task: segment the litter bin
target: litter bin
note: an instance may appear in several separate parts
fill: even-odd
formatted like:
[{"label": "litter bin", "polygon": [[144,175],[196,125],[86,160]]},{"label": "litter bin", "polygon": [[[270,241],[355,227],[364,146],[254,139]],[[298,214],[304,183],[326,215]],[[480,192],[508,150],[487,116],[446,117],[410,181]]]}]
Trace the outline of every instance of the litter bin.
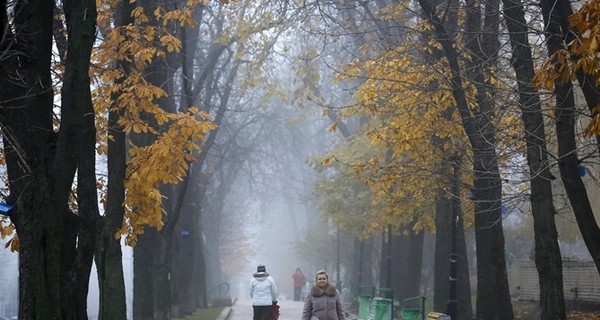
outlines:
[{"label": "litter bin", "polygon": [[371,303],[372,303],[374,310],[374,320],[392,320],[392,308],[391,310],[392,303],[391,299],[379,298],[374,298]]},{"label": "litter bin", "polygon": [[359,311],[358,315],[358,319],[361,320],[367,319],[368,314],[369,310],[369,305],[371,301],[371,296],[369,295],[359,295],[358,298],[358,311]]},{"label": "litter bin", "polygon": [[401,313],[401,318],[404,320],[418,320],[420,319],[419,315],[421,314],[421,309],[417,308],[403,308],[400,313]]}]

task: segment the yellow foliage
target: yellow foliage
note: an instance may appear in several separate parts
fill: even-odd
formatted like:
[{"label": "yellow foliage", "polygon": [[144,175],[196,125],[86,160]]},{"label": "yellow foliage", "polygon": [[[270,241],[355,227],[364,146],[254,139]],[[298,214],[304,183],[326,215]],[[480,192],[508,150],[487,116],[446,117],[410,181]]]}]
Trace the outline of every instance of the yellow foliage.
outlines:
[{"label": "yellow foliage", "polygon": [[19,250],[20,244],[19,238],[18,235],[15,234],[10,240],[9,239],[5,245],[5,248],[10,248],[11,252],[16,252]]},{"label": "yellow foliage", "polygon": [[[163,198],[159,188],[165,184],[175,184],[182,180],[189,170],[191,162],[196,161],[193,155],[199,148],[199,142],[204,140],[207,133],[216,127],[210,116],[194,107],[185,113],[167,113],[157,103],[158,99],[166,96],[166,92],[145,80],[143,74],[146,67],[157,60],[165,58],[168,53],[178,53],[181,48],[181,40],[168,32],[169,28],[162,27],[175,22],[178,26],[193,25],[192,11],[195,6],[206,3],[205,0],[187,0],[182,8],[171,10],[159,7],[153,10],[152,16],[160,22],[158,26],[151,24],[142,7],[135,8],[131,15],[135,22],[128,25],[116,27],[111,26],[113,10],[119,3],[114,0],[99,3],[99,23],[106,31],[106,37],[94,53],[92,77],[95,81],[93,96],[94,107],[96,112],[99,143],[98,152],[106,153],[107,141],[112,138],[107,123],[108,111],[120,113],[118,124],[124,133],[149,134],[155,135],[155,142],[147,146],[130,145],[125,184],[126,196],[124,204],[125,216],[121,229],[114,235],[116,240],[124,235],[126,243],[133,246],[137,241],[137,235],[143,233],[143,226],[150,226],[158,229],[162,228],[164,211],[162,207]],[[128,63],[128,70],[114,67],[122,62]],[[148,122],[148,117],[153,118],[153,123]],[[100,202],[105,203],[106,198],[102,197]],[[104,183],[98,187],[104,188]]]},{"label": "yellow foliage", "polygon": [[[569,17],[569,22],[578,32],[580,36],[567,45],[567,50],[561,50],[547,59],[544,64],[538,71],[535,76],[535,82],[538,88],[542,87],[548,90],[552,90],[554,85],[554,81],[559,81],[564,82],[576,80],[576,72],[581,71],[596,78],[596,84],[600,83],[600,53],[599,49],[600,37],[600,0],[588,0],[576,13]],[[594,115],[584,132],[585,136],[600,135],[600,118]]]},{"label": "yellow foliage", "polygon": [[[434,229],[434,200],[446,195],[441,188],[447,186],[448,176],[448,157],[459,151],[468,158],[466,138],[455,105],[445,59],[421,61],[422,57],[412,54],[418,52],[426,52],[428,48],[415,48],[416,45],[428,45],[410,42],[405,47],[401,45],[370,60],[348,62],[337,77],[335,81],[356,80],[362,82],[354,96],[357,105],[342,114],[346,117],[358,115],[370,121],[362,130],[321,161],[321,166],[327,166],[338,175],[335,181],[323,181],[318,184],[319,188],[328,194],[323,210],[328,213],[338,222],[364,236],[380,232],[388,224],[398,227],[411,222],[414,231]],[[503,128],[513,128],[516,118],[510,113],[506,118],[502,117],[495,120],[494,124]],[[365,201],[354,205],[360,208],[357,212],[341,203],[341,198]],[[327,183],[344,184],[349,190],[337,191],[331,187],[327,187]],[[474,100],[476,87],[466,84],[468,98]],[[465,185],[472,179],[466,169],[461,179]],[[361,182],[360,188],[348,181],[350,179]],[[362,198],[358,198],[352,193],[361,190]],[[431,42],[430,47],[439,48],[439,44]],[[400,15],[400,12],[390,11],[389,15]],[[465,212],[471,211],[465,204]]]},{"label": "yellow foliage", "polygon": [[189,164],[196,160],[192,153],[200,148],[194,141],[202,141],[206,133],[216,127],[213,123],[197,119],[204,119],[209,116],[204,113],[196,113],[198,108],[192,108],[189,113],[169,114],[169,121],[170,125],[167,131],[157,137],[156,142],[151,145],[143,147],[131,146],[130,151],[130,158],[127,169],[127,179],[125,185],[127,190],[125,220],[123,227],[118,233],[125,235],[126,242],[131,245],[135,244],[137,234],[143,231],[143,226],[148,225],[159,229],[163,227],[162,216],[164,212],[162,205],[162,196],[158,187],[164,184],[176,184],[186,175],[189,169]]},{"label": "yellow foliage", "polygon": [[0,216],[0,235],[1,239],[4,239],[9,236],[13,234],[15,227],[11,222],[6,216],[2,216],[1,218]]},{"label": "yellow foliage", "polygon": [[164,36],[160,38],[160,41],[161,45],[165,46],[169,52],[179,52],[181,48],[181,41],[177,38],[171,35],[164,35]]},{"label": "yellow foliage", "polygon": [[134,19],[140,22],[144,22],[144,23],[148,22],[148,19],[144,12],[144,11],[143,7],[137,7],[133,9],[131,14]]}]

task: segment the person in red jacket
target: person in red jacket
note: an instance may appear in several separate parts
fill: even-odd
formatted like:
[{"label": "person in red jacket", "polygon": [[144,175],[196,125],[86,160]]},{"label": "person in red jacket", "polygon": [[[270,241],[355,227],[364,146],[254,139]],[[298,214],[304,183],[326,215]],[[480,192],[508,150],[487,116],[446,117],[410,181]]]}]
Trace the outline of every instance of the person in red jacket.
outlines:
[{"label": "person in red jacket", "polygon": [[292,276],[293,280],[294,292],[294,301],[300,301],[302,300],[301,295],[302,289],[305,285],[306,283],[306,279],[300,268],[298,267],[295,272]]}]

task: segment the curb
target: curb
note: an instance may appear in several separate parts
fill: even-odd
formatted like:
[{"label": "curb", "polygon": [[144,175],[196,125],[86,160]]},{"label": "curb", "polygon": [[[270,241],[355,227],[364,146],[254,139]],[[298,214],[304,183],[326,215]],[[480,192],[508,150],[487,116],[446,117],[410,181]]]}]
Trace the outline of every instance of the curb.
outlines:
[{"label": "curb", "polygon": [[229,307],[225,307],[216,320],[227,320],[229,317],[231,313],[232,309],[232,307],[228,306]]},{"label": "curb", "polygon": [[232,307],[235,303],[237,300],[237,298],[232,298],[232,306],[225,307],[216,320],[227,320],[231,314],[232,310]]}]

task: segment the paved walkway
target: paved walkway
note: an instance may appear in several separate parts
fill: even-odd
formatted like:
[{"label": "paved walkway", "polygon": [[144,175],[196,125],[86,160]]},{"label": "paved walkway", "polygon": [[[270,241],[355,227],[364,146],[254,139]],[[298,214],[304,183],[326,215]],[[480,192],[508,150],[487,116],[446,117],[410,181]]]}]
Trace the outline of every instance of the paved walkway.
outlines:
[{"label": "paved walkway", "polygon": [[[236,299],[232,307],[226,308],[218,320],[252,320],[253,314],[253,309],[250,300],[238,300]],[[277,302],[280,306],[280,315],[279,320],[299,320],[301,317],[303,306],[303,301],[297,302],[289,300],[284,300]],[[347,320],[357,320],[357,316],[346,313]]]},{"label": "paved walkway", "polygon": [[[301,318],[302,310],[303,306],[303,302],[297,302],[289,300],[283,300],[278,302],[280,306],[280,315],[279,320],[297,320]],[[232,311],[227,319],[230,320],[252,320],[253,312],[250,300],[236,300],[232,307]]]}]

